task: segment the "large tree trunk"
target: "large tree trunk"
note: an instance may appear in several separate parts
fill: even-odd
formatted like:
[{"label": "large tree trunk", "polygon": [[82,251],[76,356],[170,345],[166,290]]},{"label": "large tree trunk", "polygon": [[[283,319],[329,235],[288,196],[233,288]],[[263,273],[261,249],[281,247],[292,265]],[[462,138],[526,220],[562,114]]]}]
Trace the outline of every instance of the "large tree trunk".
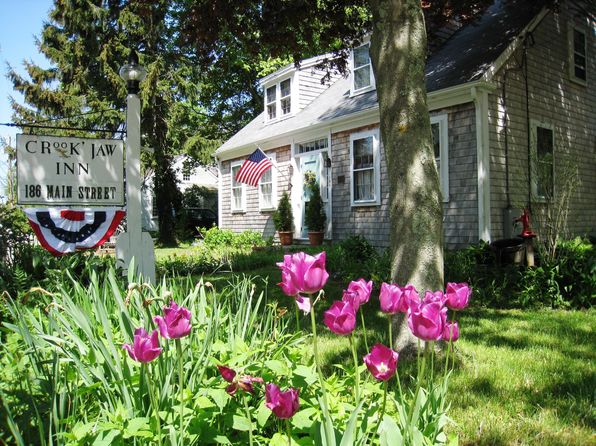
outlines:
[{"label": "large tree trunk", "polygon": [[[392,260],[391,271],[393,281],[400,285],[413,284],[420,293],[443,288],[443,252],[442,203],[437,169],[435,164],[430,123],[427,104],[424,72],[427,48],[426,34],[420,0],[371,0],[374,27],[371,43],[371,58],[374,70],[381,117],[380,129],[387,162],[390,181],[390,207]],[[409,332],[402,317],[398,324],[396,345],[400,351],[416,345],[416,340]]]}]

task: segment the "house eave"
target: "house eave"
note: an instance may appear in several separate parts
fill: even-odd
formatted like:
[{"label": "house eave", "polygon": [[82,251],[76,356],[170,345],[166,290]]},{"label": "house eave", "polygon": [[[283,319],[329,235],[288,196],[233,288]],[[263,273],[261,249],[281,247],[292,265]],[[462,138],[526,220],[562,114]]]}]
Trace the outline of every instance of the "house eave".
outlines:
[{"label": "house eave", "polygon": [[[216,151],[214,155],[218,162],[241,157],[253,152],[257,146],[265,150],[291,144],[293,140],[300,140],[302,135],[327,132],[331,129],[332,133],[348,130],[356,127],[380,122],[379,107],[376,105],[370,108],[349,114],[332,120],[311,124],[307,123],[290,131],[278,135],[274,138],[266,138],[257,140],[221,151]],[[478,80],[428,93],[427,100],[429,111],[436,110],[466,103],[473,102],[475,97],[474,89],[492,92],[497,88],[494,84],[482,80]]]},{"label": "house eave", "polygon": [[258,80],[258,85],[260,88],[264,88],[264,86],[269,84],[278,79],[298,71],[309,68],[315,66],[323,61],[334,57],[333,54],[329,53],[327,54],[311,58],[301,62],[300,66],[296,66],[293,62],[276,71]]}]

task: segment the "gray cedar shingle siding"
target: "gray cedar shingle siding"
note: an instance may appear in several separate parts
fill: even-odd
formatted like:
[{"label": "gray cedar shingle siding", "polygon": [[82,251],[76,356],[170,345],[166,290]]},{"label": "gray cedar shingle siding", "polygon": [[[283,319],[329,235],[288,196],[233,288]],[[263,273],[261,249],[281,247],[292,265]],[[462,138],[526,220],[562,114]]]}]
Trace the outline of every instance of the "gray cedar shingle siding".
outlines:
[{"label": "gray cedar shingle siding", "polygon": [[[596,234],[596,201],[594,191],[596,187],[596,91],[593,84],[596,79],[596,48],[594,35],[584,19],[576,18],[574,23],[583,27],[587,35],[588,69],[588,86],[580,85],[571,81],[569,77],[568,33],[568,20],[573,20],[569,8],[562,8],[560,14],[549,13],[533,32],[534,44],[527,49],[529,97],[529,118],[553,125],[555,145],[555,194],[561,193],[564,181],[568,176],[568,167],[577,167],[581,182],[571,201],[568,223],[570,234]],[[528,164],[526,104],[525,82],[522,71],[516,68],[522,59],[521,48],[497,74],[498,88],[490,99],[489,119],[490,125],[492,234],[494,239],[502,237],[504,226],[502,210],[507,205],[506,190],[504,117],[502,90],[506,69],[506,108],[508,120],[509,174],[512,206],[518,210],[528,205]],[[545,205],[533,201],[533,221],[538,225],[540,209]]]},{"label": "gray cedar shingle siding", "polygon": [[326,74],[326,71],[312,67],[299,71],[298,75],[299,83],[299,108],[302,109],[309,105],[309,104],[332,84],[340,76],[337,74],[332,74],[331,79],[323,83],[321,81]]},{"label": "gray cedar shingle siding", "polygon": [[[230,229],[235,232],[241,232],[245,230],[252,230],[261,234],[265,238],[276,235],[272,217],[272,211],[262,211],[259,209],[258,194],[258,188],[245,185],[246,201],[246,208],[244,212],[231,212],[231,186],[230,165],[238,161],[244,161],[245,157],[239,158],[222,162],[221,172],[222,178],[222,190],[220,198],[222,203],[221,228]],[[284,191],[288,189],[288,184],[290,160],[290,146],[284,146],[273,150],[269,150],[264,153],[268,154],[275,152],[276,156],[277,176],[277,194],[278,199]]]}]

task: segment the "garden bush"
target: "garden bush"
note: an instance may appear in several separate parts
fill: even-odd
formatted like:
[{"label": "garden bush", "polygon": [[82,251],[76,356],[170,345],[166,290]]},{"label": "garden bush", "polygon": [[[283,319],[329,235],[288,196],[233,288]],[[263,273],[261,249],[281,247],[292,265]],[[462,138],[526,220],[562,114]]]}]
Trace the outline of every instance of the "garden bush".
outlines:
[{"label": "garden bush", "polygon": [[475,302],[480,305],[499,308],[523,308],[544,306],[555,308],[590,308],[596,299],[596,255],[593,244],[587,240],[578,238],[560,243],[553,259],[536,255],[536,267],[528,268],[522,265],[498,265],[489,245],[483,242],[460,250],[445,252],[445,281],[466,281],[475,289]]}]

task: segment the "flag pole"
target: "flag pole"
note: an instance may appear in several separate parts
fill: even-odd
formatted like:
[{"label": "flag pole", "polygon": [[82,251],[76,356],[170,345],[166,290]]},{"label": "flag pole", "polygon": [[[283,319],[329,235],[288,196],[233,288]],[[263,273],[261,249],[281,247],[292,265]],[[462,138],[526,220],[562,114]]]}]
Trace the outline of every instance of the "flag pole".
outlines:
[{"label": "flag pole", "polygon": [[[277,162],[273,163],[272,164],[273,168],[275,168],[279,174],[280,174],[287,179],[288,183],[288,188],[290,189],[292,188],[292,184],[291,179],[289,175],[282,172],[277,166]],[[259,146],[260,145],[255,144],[256,147],[264,153],[266,152]]]}]

